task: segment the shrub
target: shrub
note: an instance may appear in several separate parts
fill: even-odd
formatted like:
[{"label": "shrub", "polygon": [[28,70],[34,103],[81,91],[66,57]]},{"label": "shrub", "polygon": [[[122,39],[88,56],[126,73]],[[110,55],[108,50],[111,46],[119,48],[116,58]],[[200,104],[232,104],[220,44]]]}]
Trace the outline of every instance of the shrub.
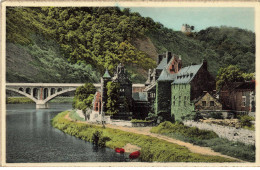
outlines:
[{"label": "shrub", "polygon": [[223,119],[222,113],[215,112],[211,112],[210,114],[210,118],[219,119]]},{"label": "shrub", "polygon": [[237,117],[239,118],[240,125],[243,127],[247,126],[245,127],[251,127],[252,125],[251,121],[255,120],[253,119],[255,118],[247,115],[244,115],[242,116]]},{"label": "shrub", "polygon": [[153,127],[151,130],[151,132],[156,133],[166,134],[171,133],[177,133],[190,138],[197,139],[209,139],[218,137],[216,133],[211,131],[203,130],[201,130],[195,127],[188,127],[184,125],[181,123],[173,123],[167,121],[162,123],[156,127]]}]

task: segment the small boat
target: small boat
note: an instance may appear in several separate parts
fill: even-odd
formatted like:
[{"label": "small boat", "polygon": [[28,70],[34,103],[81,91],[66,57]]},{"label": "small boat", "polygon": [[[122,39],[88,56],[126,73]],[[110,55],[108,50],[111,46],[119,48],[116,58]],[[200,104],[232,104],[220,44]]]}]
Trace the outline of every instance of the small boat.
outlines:
[{"label": "small boat", "polygon": [[115,151],[118,153],[124,153],[126,151],[122,148],[115,148]]},{"label": "small boat", "polygon": [[135,159],[139,157],[140,155],[140,151],[134,151],[136,152],[132,152],[129,156],[130,159]]}]

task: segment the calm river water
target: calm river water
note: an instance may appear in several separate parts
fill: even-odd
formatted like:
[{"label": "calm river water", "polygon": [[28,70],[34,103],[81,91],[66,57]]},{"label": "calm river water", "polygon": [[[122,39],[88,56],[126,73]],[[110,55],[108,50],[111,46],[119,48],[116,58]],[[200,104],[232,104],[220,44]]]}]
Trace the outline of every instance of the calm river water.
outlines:
[{"label": "calm river water", "polygon": [[117,153],[113,150],[108,148],[98,148],[89,143],[66,134],[59,130],[52,127],[51,124],[51,119],[60,112],[66,110],[71,109],[71,104],[58,104],[50,103],[50,109],[35,109],[35,104],[11,104],[7,105],[6,112],[6,158],[6,163],[17,163],[50,162],[127,162],[126,155]]}]

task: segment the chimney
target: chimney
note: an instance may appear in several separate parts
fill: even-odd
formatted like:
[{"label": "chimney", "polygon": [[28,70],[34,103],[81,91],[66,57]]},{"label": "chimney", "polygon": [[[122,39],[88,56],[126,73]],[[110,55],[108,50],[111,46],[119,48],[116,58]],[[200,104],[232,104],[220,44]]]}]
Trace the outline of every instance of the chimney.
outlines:
[{"label": "chimney", "polygon": [[163,55],[159,54],[158,57],[157,61],[157,65],[159,65],[163,58]]},{"label": "chimney", "polygon": [[203,67],[206,71],[207,69],[207,62],[204,58],[203,63]]},{"label": "chimney", "polygon": [[166,53],[167,65],[172,58],[172,56],[171,52],[167,51],[169,52],[166,52]]}]

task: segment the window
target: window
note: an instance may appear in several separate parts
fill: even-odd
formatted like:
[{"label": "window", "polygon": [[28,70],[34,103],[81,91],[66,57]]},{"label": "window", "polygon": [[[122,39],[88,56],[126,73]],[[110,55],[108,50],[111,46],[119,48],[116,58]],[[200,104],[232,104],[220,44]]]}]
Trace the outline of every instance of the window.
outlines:
[{"label": "window", "polygon": [[246,96],[242,96],[242,107],[245,107],[246,105]]},{"label": "window", "polygon": [[179,96],[179,107],[181,104],[181,96]]},{"label": "window", "polygon": [[173,101],[173,105],[175,106],[175,101]]},{"label": "window", "polygon": [[214,106],[215,105],[214,101],[210,101],[210,106]]},{"label": "window", "polygon": [[186,100],[184,100],[184,106],[186,106]]},{"label": "window", "polygon": [[202,101],[202,106],[206,106],[206,101]]}]

